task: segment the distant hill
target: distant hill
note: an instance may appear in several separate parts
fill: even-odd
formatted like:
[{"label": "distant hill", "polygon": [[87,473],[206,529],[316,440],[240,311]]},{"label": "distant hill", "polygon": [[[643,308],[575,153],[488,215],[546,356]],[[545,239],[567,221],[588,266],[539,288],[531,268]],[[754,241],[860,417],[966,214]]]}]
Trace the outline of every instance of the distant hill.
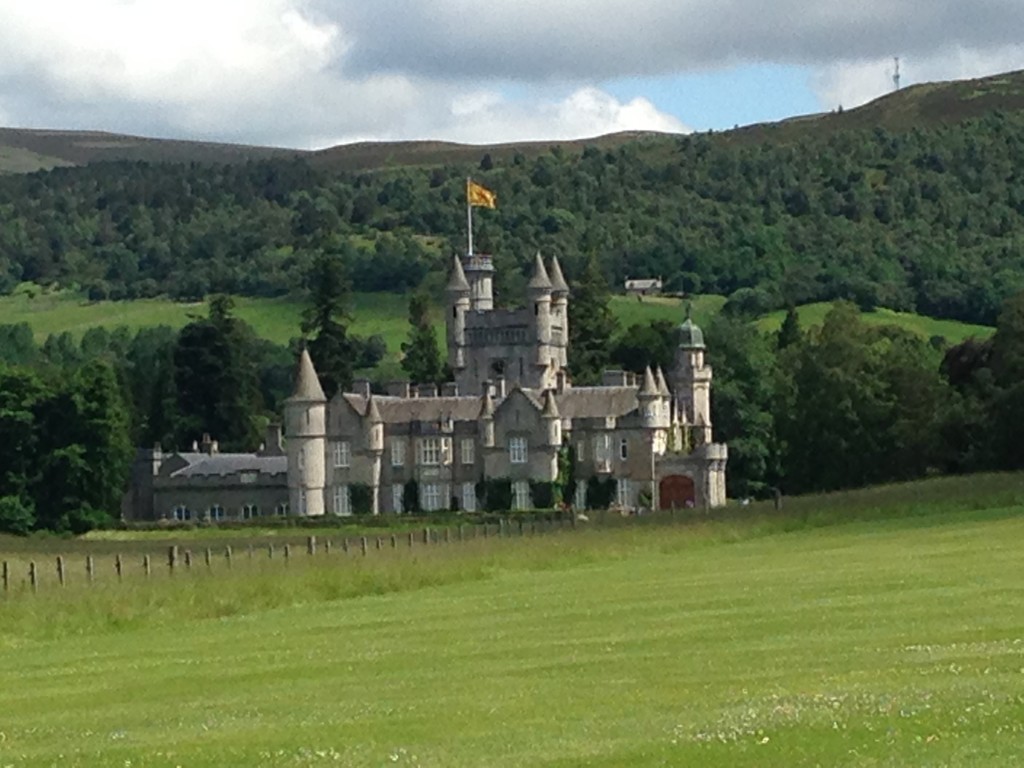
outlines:
[{"label": "distant hill", "polygon": [[[675,143],[675,135],[646,132],[624,132],[571,141],[541,141],[487,145],[470,145],[439,141],[364,142],[311,151],[218,143],[147,138],[102,132],[0,128],[0,173],[24,173],[49,168],[115,160],[185,163],[233,163],[265,158],[306,157],[316,166],[329,170],[358,171],[409,166],[425,166],[477,162],[487,153],[495,160],[508,159],[517,154],[535,158],[556,146],[573,153],[591,145],[606,149],[632,143],[646,144],[651,148]],[[728,144],[791,143],[817,136],[826,137],[843,130],[881,127],[894,132],[957,122],[996,111],[1012,112],[1024,110],[1024,70],[979,79],[912,85],[854,109],[794,117],[774,123],[755,124],[715,134],[718,140]]]}]

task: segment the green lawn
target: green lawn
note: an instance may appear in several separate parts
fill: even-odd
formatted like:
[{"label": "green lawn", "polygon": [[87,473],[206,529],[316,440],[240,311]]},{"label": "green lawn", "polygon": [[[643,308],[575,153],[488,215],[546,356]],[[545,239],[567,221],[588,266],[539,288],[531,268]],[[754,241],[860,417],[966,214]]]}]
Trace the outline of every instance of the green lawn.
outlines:
[{"label": "green lawn", "polygon": [[70,587],[0,599],[0,765],[260,766],[299,765],[580,766],[1016,765],[1024,719],[1024,592],[1020,588],[1019,554],[1024,541],[1021,476],[991,476],[950,480],[789,502],[782,519],[760,507],[749,508],[750,523],[736,517],[700,525],[630,526],[536,539],[478,542],[366,558],[334,556],[261,570],[241,568],[83,590]]},{"label": "green lawn", "polygon": [[[994,332],[994,327],[976,325],[950,320],[941,320],[911,313],[903,313],[881,308],[870,312],[862,313],[861,317],[867,323],[875,325],[895,325],[914,332],[927,339],[940,335],[950,343],[958,343],[969,337],[986,338]],[[797,309],[802,327],[820,326],[831,307],[831,303],[821,302],[802,306]],[[760,328],[767,331],[778,331],[785,316],[785,311],[778,311],[769,314],[757,321]]]}]

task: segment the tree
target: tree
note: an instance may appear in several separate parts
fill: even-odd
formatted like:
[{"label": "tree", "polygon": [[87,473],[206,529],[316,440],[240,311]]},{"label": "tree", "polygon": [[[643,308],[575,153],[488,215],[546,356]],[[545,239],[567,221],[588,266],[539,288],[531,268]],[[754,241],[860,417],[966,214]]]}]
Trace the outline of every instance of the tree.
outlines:
[{"label": "tree", "polygon": [[799,317],[795,307],[791,306],[787,310],[786,314],[776,337],[776,348],[781,351],[799,342],[801,338],[801,331],[799,321]]},{"label": "tree", "polygon": [[660,366],[664,370],[669,370],[673,363],[677,336],[675,324],[666,320],[657,320],[647,324],[635,324],[626,329],[616,340],[611,350],[610,358],[613,363],[625,370],[641,373],[648,367],[655,368]]},{"label": "tree", "polygon": [[181,330],[173,353],[174,379],[179,417],[177,435],[179,442],[186,443],[207,432],[229,448],[245,449],[255,444],[260,432],[258,420],[262,406],[253,354],[254,334],[247,324],[232,316],[232,301],[226,297],[212,297],[208,318],[194,321]]},{"label": "tree", "polygon": [[611,343],[617,329],[617,321],[609,308],[610,290],[596,258],[592,255],[588,260],[581,278],[572,284],[569,306],[569,366],[575,383],[584,385],[599,383],[602,371],[609,365],[611,354]]},{"label": "tree", "polygon": [[348,336],[346,324],[350,321],[349,306],[351,289],[342,260],[338,255],[321,252],[317,253],[307,279],[310,292],[310,306],[304,311],[301,329],[305,337],[309,339],[308,346],[326,396],[330,398],[341,389],[351,386],[354,368],[354,348]]},{"label": "tree", "polygon": [[402,343],[401,347],[403,355],[401,363],[402,368],[412,381],[418,383],[433,383],[442,381],[445,377],[445,372],[439,349],[435,331],[431,322],[428,298],[424,293],[418,292],[409,299],[409,318],[410,328],[408,341]]}]

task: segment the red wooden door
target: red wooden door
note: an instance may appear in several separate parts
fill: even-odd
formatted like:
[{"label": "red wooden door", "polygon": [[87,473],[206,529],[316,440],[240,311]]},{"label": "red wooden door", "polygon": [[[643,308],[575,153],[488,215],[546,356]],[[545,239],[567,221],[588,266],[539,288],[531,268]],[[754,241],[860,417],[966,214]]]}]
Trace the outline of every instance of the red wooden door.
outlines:
[{"label": "red wooden door", "polygon": [[692,478],[680,475],[670,475],[661,480],[659,488],[659,501],[661,509],[680,509],[695,506],[695,486]]}]

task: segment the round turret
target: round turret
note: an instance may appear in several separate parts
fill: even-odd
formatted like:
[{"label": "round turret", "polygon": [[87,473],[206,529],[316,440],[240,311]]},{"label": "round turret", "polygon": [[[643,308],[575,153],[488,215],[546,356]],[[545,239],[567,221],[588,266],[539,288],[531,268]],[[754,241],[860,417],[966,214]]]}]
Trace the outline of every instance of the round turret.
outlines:
[{"label": "round turret", "polygon": [[704,349],[705,347],[703,332],[692,320],[692,304],[687,303],[686,317],[683,323],[679,327],[679,347],[683,349]]}]

